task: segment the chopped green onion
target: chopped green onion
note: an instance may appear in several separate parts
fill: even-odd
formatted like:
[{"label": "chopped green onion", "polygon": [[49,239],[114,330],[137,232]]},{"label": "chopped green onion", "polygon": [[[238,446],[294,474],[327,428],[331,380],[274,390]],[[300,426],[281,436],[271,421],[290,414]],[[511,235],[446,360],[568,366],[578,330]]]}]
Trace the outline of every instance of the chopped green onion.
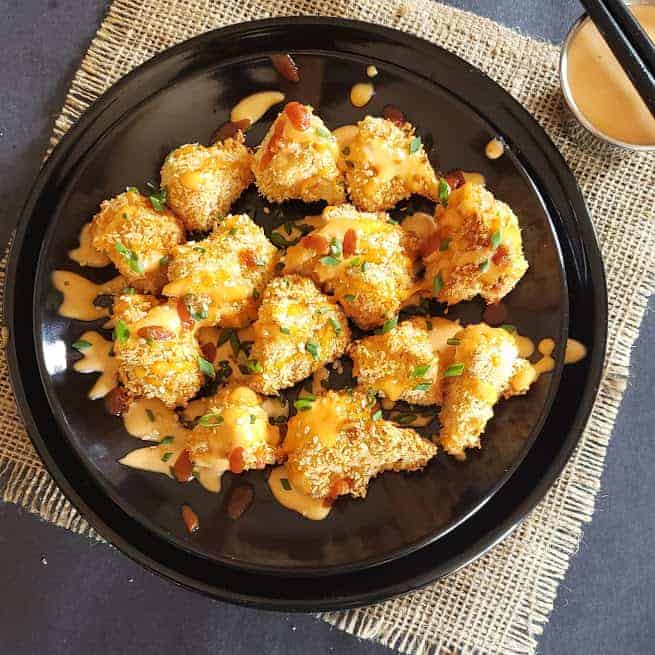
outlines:
[{"label": "chopped green onion", "polygon": [[377,421],[381,419],[382,417],[382,410],[377,410],[372,416],[372,420],[375,421]]},{"label": "chopped green onion", "polygon": [[137,187],[133,186],[128,186],[127,188],[126,186],[126,191],[129,192],[139,193],[139,191]]},{"label": "chopped green onion", "polygon": [[132,295],[136,294],[136,289],[133,287],[124,287],[121,293],[127,295]]},{"label": "chopped green onion", "polygon": [[119,319],[116,322],[115,327],[113,332],[113,336],[114,340],[120,343],[125,343],[129,337],[130,333],[128,328],[126,324],[123,320]]},{"label": "chopped green onion", "polygon": [[443,287],[443,279],[440,271],[433,279],[432,288],[433,290],[433,294],[436,298]]},{"label": "chopped green onion", "polygon": [[193,250],[201,254],[203,254],[206,252],[205,248],[199,246],[195,246],[194,248],[193,246]]},{"label": "chopped green onion", "polygon": [[361,265],[361,269],[362,273],[365,273],[367,266],[367,262],[364,261]]},{"label": "chopped green onion", "polygon": [[348,268],[352,268],[360,265],[361,261],[361,259],[358,255],[357,257],[355,257],[349,261],[347,266]]},{"label": "chopped green onion", "polygon": [[491,246],[494,250],[497,249],[500,244],[501,240],[501,230],[497,230],[493,232],[491,236],[490,241]]},{"label": "chopped green onion", "polygon": [[258,299],[260,296],[261,295],[258,289],[254,289],[252,293],[253,300],[254,299]]},{"label": "chopped green onion", "polygon": [[208,361],[199,355],[197,359],[200,371],[207,377],[212,379],[215,378],[215,371],[213,365]]},{"label": "chopped green onion", "polygon": [[160,188],[160,189],[149,196],[149,199],[153,208],[158,212],[164,212],[167,207],[167,191],[165,187]]},{"label": "chopped green onion", "polygon": [[311,409],[313,405],[314,398],[304,397],[306,398],[300,398],[294,401],[294,406],[296,410],[301,411],[307,411]]},{"label": "chopped green onion", "polygon": [[449,197],[451,190],[450,186],[444,178],[440,178],[439,182],[438,191],[438,195],[440,203],[445,207],[447,207]]},{"label": "chopped green onion", "polygon": [[116,250],[127,262],[130,268],[136,273],[143,274],[144,270],[142,265],[139,260],[135,252],[130,250],[123,245],[120,241],[116,240],[114,246]]},{"label": "chopped green onion", "polygon": [[418,378],[420,378],[424,376],[430,368],[432,366],[429,364],[424,365],[416,366],[413,370],[411,374],[411,377]]},{"label": "chopped green onion", "polygon": [[420,383],[413,387],[414,392],[415,391],[426,391],[430,389],[431,385],[431,383]]},{"label": "chopped green onion", "polygon": [[329,317],[328,320],[330,324],[334,330],[337,335],[341,335],[342,331],[342,328],[339,322],[333,317]]},{"label": "chopped green onion", "polygon": [[246,374],[252,374],[261,372],[262,368],[260,363],[255,359],[248,359],[244,366]]},{"label": "chopped green onion", "polygon": [[446,370],[444,374],[445,377],[454,377],[461,376],[464,370],[464,363],[456,363],[458,364],[453,364],[449,366]]},{"label": "chopped green onion", "polygon": [[271,242],[277,247],[281,249],[287,249],[291,244],[283,235],[278,232],[272,232],[270,238]]},{"label": "chopped green onion", "polygon": [[280,326],[279,329],[282,334],[289,335],[290,333],[290,329],[285,327]]},{"label": "chopped green onion", "polygon": [[288,479],[286,478],[280,478],[280,483],[282,487],[285,491],[291,491],[292,489],[291,485]]},{"label": "chopped green onion", "polygon": [[315,131],[316,135],[324,138],[328,138],[331,136],[331,132],[327,129],[324,127],[320,126],[315,129]]},{"label": "chopped green onion", "polygon": [[222,424],[224,421],[224,417],[216,412],[210,412],[203,415],[198,419],[198,423],[202,426],[216,426]]},{"label": "chopped green onion", "polygon": [[172,435],[168,435],[164,437],[159,441],[159,445],[164,445],[172,443],[174,441],[174,437]]},{"label": "chopped green onion", "polygon": [[318,360],[319,359],[318,348],[318,344],[317,344],[313,342],[306,342],[305,347],[306,351],[309,352],[314,360]]},{"label": "chopped green onion", "polygon": [[169,261],[169,256],[167,255],[162,257],[161,257],[159,261],[159,265],[162,267],[167,265]]},{"label": "chopped green onion", "polygon": [[418,418],[416,414],[409,413],[400,415],[395,418],[395,422],[400,424],[405,425],[409,424],[413,422]]},{"label": "chopped green onion", "polygon": [[413,154],[418,151],[421,147],[422,143],[421,139],[419,136],[415,136],[411,141],[409,147],[409,154]]},{"label": "chopped green onion", "polygon": [[329,249],[330,254],[336,257],[340,256],[342,253],[341,245],[335,236],[330,240]]},{"label": "chopped green onion", "polygon": [[161,458],[161,461],[166,462],[173,456],[173,453],[171,452],[167,452],[163,454]]},{"label": "chopped green onion", "polygon": [[339,264],[340,263],[339,259],[336,258],[332,256],[324,256],[319,260],[321,264],[329,266],[335,266]]},{"label": "chopped green onion", "polygon": [[461,342],[459,338],[452,337],[447,339],[447,345],[456,346],[460,345]]},{"label": "chopped green onion", "polygon": [[81,339],[72,343],[72,348],[82,353],[92,347],[92,344],[85,340]]},{"label": "chopped green onion", "polygon": [[383,325],[381,329],[381,334],[385,334],[389,332],[397,326],[398,322],[398,316],[394,316],[393,318],[386,321]]},{"label": "chopped green onion", "polygon": [[443,252],[447,251],[450,245],[451,241],[452,240],[448,238],[444,238],[440,243],[439,251]]},{"label": "chopped green onion", "polygon": [[356,296],[352,294],[345,294],[343,299],[349,302],[353,302],[356,300]]},{"label": "chopped green onion", "polygon": [[155,421],[155,416],[152,410],[148,408],[147,410],[146,408],[146,413],[150,421],[153,422]]},{"label": "chopped green onion", "polygon": [[256,422],[257,418],[254,414],[250,414],[250,424],[254,424]]}]

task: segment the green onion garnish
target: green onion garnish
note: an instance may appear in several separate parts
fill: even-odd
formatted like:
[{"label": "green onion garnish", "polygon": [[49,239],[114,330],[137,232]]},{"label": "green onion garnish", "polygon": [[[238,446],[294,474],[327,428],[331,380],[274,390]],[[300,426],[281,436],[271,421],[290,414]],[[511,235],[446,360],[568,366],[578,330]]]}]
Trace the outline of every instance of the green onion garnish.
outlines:
[{"label": "green onion garnish", "polygon": [[119,319],[116,322],[113,334],[114,341],[118,341],[120,343],[125,343],[129,337],[130,333],[128,328],[126,324],[123,320]]},{"label": "green onion garnish", "polygon": [[433,295],[436,297],[439,293],[443,287],[443,279],[440,271],[433,279],[432,287],[433,291]]},{"label": "green onion garnish", "polygon": [[309,352],[314,360],[318,360],[319,359],[318,348],[318,344],[317,344],[313,342],[306,342],[305,347],[306,351]]},{"label": "green onion garnish", "polygon": [[449,366],[446,370],[444,374],[445,377],[454,377],[461,376],[463,372],[464,368],[464,363],[456,363],[458,364],[453,364]]},{"label": "green onion garnish", "polygon": [[72,348],[82,353],[92,347],[92,344],[85,340],[81,339],[72,343]]},{"label": "green onion garnish", "polygon": [[282,487],[285,491],[291,491],[292,489],[291,485],[288,479],[286,478],[280,478],[280,483]]},{"label": "green onion garnish", "polygon": [[413,154],[418,151],[421,147],[422,143],[421,139],[419,136],[415,136],[411,141],[409,147],[409,154]]},{"label": "green onion garnish", "polygon": [[213,365],[208,361],[202,357],[198,355],[197,359],[200,371],[207,377],[212,379],[215,378],[215,371]]},{"label": "green onion garnish", "polygon": [[447,207],[450,193],[451,191],[450,185],[448,183],[444,178],[440,178],[439,182],[438,191],[438,195],[440,203],[445,207]]},{"label": "green onion garnish", "polygon": [[492,233],[490,240],[491,247],[495,250],[500,244],[501,240],[501,234],[500,230],[497,230]]},{"label": "green onion garnish", "polygon": [[216,412],[209,412],[209,413],[202,415],[198,420],[199,425],[204,426],[216,426],[222,424],[224,421],[224,417]]}]

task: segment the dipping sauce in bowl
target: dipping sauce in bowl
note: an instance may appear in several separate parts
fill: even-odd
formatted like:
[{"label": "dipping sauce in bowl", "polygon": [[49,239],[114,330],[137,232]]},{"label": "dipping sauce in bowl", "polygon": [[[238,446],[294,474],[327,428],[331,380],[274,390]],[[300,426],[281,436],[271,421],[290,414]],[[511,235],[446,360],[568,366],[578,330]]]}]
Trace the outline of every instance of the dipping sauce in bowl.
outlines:
[{"label": "dipping sauce in bowl", "polygon": [[[597,137],[611,144],[633,150],[655,150],[655,119],[651,114],[601,35],[590,19],[585,17],[573,26],[563,46],[560,68],[562,90],[568,107],[584,127]],[[645,3],[631,2],[630,9],[648,35],[655,41],[655,2]]]}]

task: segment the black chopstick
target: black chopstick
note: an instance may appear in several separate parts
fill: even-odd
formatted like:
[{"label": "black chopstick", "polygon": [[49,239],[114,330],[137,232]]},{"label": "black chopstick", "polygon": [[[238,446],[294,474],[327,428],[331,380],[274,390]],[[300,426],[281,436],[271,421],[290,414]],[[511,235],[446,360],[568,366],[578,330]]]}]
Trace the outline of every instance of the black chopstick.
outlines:
[{"label": "black chopstick", "polygon": [[655,118],[655,49],[652,42],[628,9],[622,0],[580,0],[583,6],[626,73],[651,113]]}]

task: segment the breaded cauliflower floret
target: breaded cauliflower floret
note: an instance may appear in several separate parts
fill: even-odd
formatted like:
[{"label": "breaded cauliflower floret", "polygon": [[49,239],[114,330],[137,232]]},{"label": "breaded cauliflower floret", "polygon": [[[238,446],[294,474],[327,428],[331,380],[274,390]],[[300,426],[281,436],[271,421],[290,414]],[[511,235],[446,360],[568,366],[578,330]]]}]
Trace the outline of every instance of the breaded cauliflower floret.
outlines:
[{"label": "breaded cauliflower floret", "polygon": [[338,147],[336,140],[320,118],[313,114],[312,107],[291,101],[277,117],[258,148],[253,161],[253,170],[258,190],[271,202],[282,202],[293,198],[309,202],[324,200],[332,204],[342,203],[346,199],[344,182],[337,165]]},{"label": "breaded cauliflower floret", "polygon": [[493,328],[483,324],[468,326],[458,332],[455,338],[458,342],[452,355],[452,363],[443,371],[443,402],[439,418],[441,425],[439,440],[445,451],[461,460],[465,459],[466,448],[480,448],[480,437],[493,414],[493,407],[500,398],[526,393],[535,376],[530,363],[520,357],[514,336],[502,328]]},{"label": "breaded cauliflower floret", "polygon": [[337,207],[326,207],[322,214],[326,224],[302,238],[298,244],[288,249],[285,260],[285,271],[310,275],[326,292],[333,293],[348,316],[354,320],[360,328],[367,330],[381,325],[395,316],[401,305],[413,292],[414,270],[413,258],[417,242],[416,237],[391,221],[385,213],[371,213],[359,212],[349,205],[342,205]]},{"label": "breaded cauliflower floret", "polygon": [[243,327],[256,318],[261,295],[269,280],[273,277],[278,259],[278,252],[265,235],[263,230],[250,219],[247,214],[228,216],[218,224],[207,239],[190,242],[173,249],[168,268],[169,283],[163,289],[165,295],[182,299],[188,306],[191,318],[206,325],[219,323],[226,327]]},{"label": "breaded cauliflower floret", "polygon": [[358,379],[358,385],[364,389],[371,389],[391,401],[403,400],[410,403],[422,405],[430,405],[440,402],[439,357],[433,350],[427,330],[410,321],[406,321],[385,333],[366,337],[351,344],[346,352],[354,361],[353,374]]},{"label": "breaded cauliflower floret", "polygon": [[413,429],[399,428],[388,421],[372,417],[373,409],[366,394],[360,392],[330,391],[311,402],[305,411],[300,411],[289,420],[287,434],[282,447],[287,459],[288,480],[300,492],[318,499],[332,500],[341,495],[350,494],[356,497],[366,497],[368,481],[383,471],[411,471],[423,468],[438,450],[434,444],[418,435]]},{"label": "breaded cauliflower floret", "polygon": [[173,248],[184,241],[184,230],[181,222],[168,208],[160,212],[154,209],[149,199],[143,196],[135,189],[131,189],[110,200],[102,201],[99,213],[94,216],[91,227],[93,248],[107,255],[130,285],[141,291],[159,293],[166,280],[166,258]]},{"label": "breaded cauliflower floret", "polygon": [[508,205],[495,199],[493,195],[481,185],[468,182],[450,193],[446,207],[438,205],[435,216],[437,230],[422,246],[426,269],[426,286],[437,299],[450,305],[473,298],[479,294],[489,304],[498,302],[511,291],[528,269],[528,264],[523,254],[521,235],[517,218]]},{"label": "breaded cauliflower floret", "polygon": [[192,331],[184,328],[175,303],[157,304],[157,299],[134,295],[124,295],[118,298],[114,306],[115,332],[114,351],[118,364],[119,379],[132,397],[158,398],[169,407],[183,406],[198,392],[205,379],[199,369],[200,350]]},{"label": "breaded cauliflower floret", "polygon": [[200,467],[229,470],[236,474],[248,469],[261,469],[277,461],[277,446],[280,439],[279,428],[269,424],[267,412],[263,408],[262,399],[253,391],[243,386],[230,386],[219,390],[217,394],[208,400],[207,410],[198,420],[187,441],[187,446],[192,463]]},{"label": "breaded cauliflower floret", "polygon": [[357,124],[357,132],[351,142],[342,150],[339,162],[340,167],[344,173],[350,199],[358,208],[368,211],[379,211],[393,208],[397,203],[417,193],[433,200],[437,200],[437,179],[419,138],[415,136],[413,126],[407,122],[399,126],[388,119],[367,116]]},{"label": "breaded cauliflower floret", "polygon": [[166,187],[168,204],[184,222],[188,231],[210,231],[217,221],[228,213],[231,206],[251,183],[253,179],[251,168],[252,155],[244,143],[243,133],[239,131],[235,136],[208,147],[197,144],[189,144],[179,147],[168,155],[161,169],[162,186]]},{"label": "breaded cauliflower floret", "polygon": [[350,339],[350,330],[346,319],[340,307],[328,297],[321,293],[310,279],[294,275],[273,279],[265,290],[257,321],[253,324],[254,342],[251,351],[249,364],[254,374],[248,384],[258,392],[272,396],[282,389],[290,387],[307,377],[327,363],[335,360],[343,354]]}]

